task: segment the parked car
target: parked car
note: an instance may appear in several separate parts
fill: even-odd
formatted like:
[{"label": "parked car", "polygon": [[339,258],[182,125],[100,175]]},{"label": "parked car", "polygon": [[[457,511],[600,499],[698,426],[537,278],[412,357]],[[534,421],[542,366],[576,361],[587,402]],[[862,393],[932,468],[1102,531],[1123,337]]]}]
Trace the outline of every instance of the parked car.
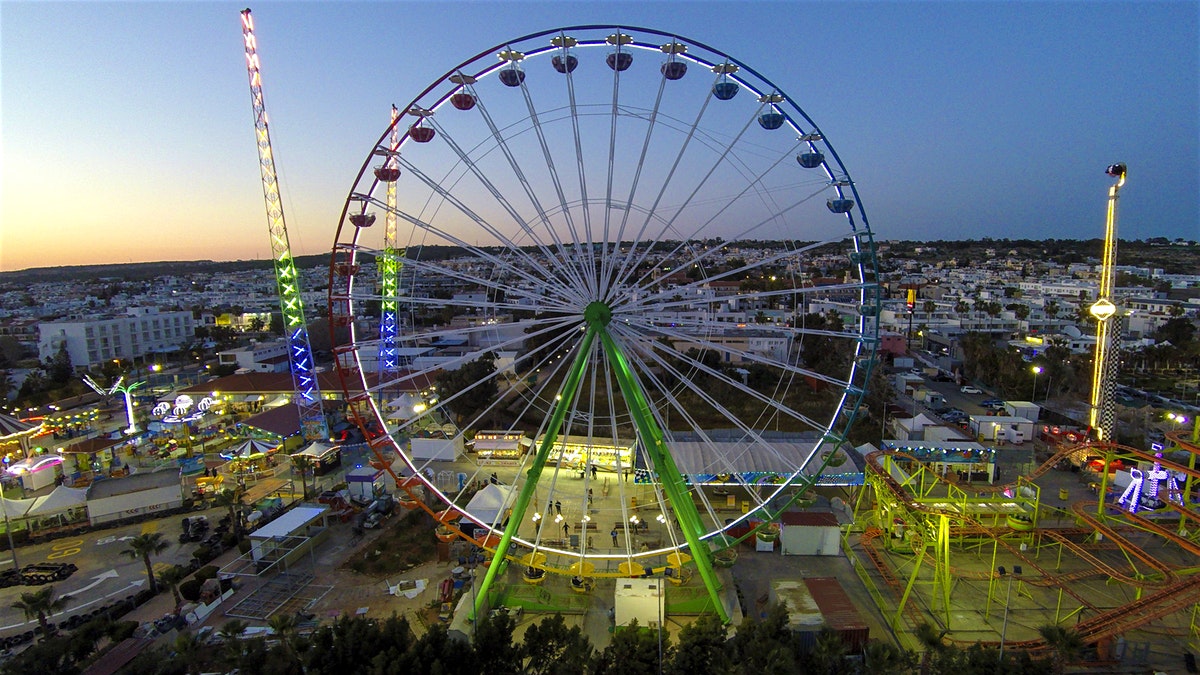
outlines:
[{"label": "parked car", "polygon": [[966,420],[969,416],[968,414],[960,409],[952,408],[940,414],[943,419],[949,422],[956,422]]},{"label": "parked car", "polygon": [[960,392],[966,394],[982,394],[983,392],[979,388],[969,385],[965,385],[960,388]]}]

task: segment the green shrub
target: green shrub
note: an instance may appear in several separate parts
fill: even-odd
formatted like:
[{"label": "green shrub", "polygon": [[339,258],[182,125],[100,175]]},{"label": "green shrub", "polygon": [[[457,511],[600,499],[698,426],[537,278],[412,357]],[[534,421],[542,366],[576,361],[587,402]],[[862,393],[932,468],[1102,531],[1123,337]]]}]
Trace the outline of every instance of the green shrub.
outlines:
[{"label": "green shrub", "polygon": [[219,570],[218,566],[211,565],[207,565],[196,571],[194,578],[202,583],[209,579],[216,578]]},{"label": "green shrub", "polygon": [[107,633],[113,643],[117,643],[127,638],[131,637],[140,624],[136,621],[119,621],[111,624],[107,629]]},{"label": "green shrub", "polygon": [[248,538],[244,538],[238,541],[237,547],[240,553],[244,555],[250,552],[251,548],[251,543]]},{"label": "green shrub", "polygon": [[186,600],[190,602],[198,602],[203,582],[195,578],[191,578],[181,583],[178,588],[181,596]]}]

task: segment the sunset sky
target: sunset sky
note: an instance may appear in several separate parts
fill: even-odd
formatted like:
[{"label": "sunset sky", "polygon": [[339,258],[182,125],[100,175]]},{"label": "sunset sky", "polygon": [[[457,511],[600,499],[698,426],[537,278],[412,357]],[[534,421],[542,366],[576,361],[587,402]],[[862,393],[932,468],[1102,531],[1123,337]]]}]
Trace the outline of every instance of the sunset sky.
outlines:
[{"label": "sunset sky", "polygon": [[[1130,173],[1122,196],[1120,236],[1200,239],[1200,2],[741,2],[471,2],[321,3],[265,2],[253,6],[272,134],[293,251],[298,255],[329,251],[340,210],[357,172],[386,124],[390,104],[405,105],[438,76],[472,55],[520,35],[560,26],[593,23],[652,27],[706,43],[743,61],[788,91],[821,126],[854,178],[879,239],[1102,237],[1108,163],[1126,162]],[[0,131],[3,140],[0,242],[0,271],[59,265],[172,260],[269,258],[270,254],[255,147],[239,13],[246,5],[217,2],[5,2],[0,2]]]}]

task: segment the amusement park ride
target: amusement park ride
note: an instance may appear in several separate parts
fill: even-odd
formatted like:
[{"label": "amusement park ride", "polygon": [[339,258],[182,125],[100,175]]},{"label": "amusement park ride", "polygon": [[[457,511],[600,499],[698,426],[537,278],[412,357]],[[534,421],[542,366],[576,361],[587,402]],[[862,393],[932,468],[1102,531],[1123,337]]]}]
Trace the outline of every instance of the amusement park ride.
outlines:
[{"label": "amusement park ride", "polygon": [[[592,592],[597,579],[664,576],[698,609],[729,619],[734,600],[719,571],[740,539],[778,537],[773,520],[819,480],[826,464],[845,461],[845,433],[858,412],[876,356],[879,302],[873,239],[850,175],[814,122],[781,89],[729,55],[671,33],[642,28],[582,26],[531,34],[497,45],[448,70],[395,115],[368,155],[346,201],[335,241],[330,280],[331,322],[351,328],[351,340],[333,351],[353,417],[404,495],[401,505],[424,508],[436,517],[438,539],[476,542],[494,557],[476,591],[472,617],[500,602],[508,561],[521,566],[523,582],[545,589],[550,575],[571,579],[567,594]],[[514,436],[512,485],[493,480],[475,495],[468,487],[488,482],[489,468],[445,482],[416,449],[432,433],[449,446],[502,444]],[[855,308],[837,331],[805,325],[808,299],[830,291],[804,282],[814,257],[832,255],[850,271],[835,291]],[[426,397],[416,415],[387,409],[386,400],[480,361],[493,369],[461,390]],[[792,356],[806,341],[825,342],[845,360],[824,373],[796,363]],[[729,300],[713,290],[738,278],[768,279],[772,286]],[[778,249],[743,259],[721,245],[729,241],[780,240]],[[775,315],[752,326],[732,321],[737,301]],[[381,236],[374,227],[378,210],[410,232],[406,245],[398,244],[393,224]],[[380,306],[381,331],[359,335],[356,323]],[[763,430],[782,427],[802,440],[782,444]],[[499,507],[482,509],[475,498],[497,492]],[[745,364],[743,377],[715,364]],[[459,314],[447,322],[438,313],[451,309]],[[391,365],[393,343],[403,358]]]},{"label": "amusement park ride", "polygon": [[[726,53],[655,30],[586,26],[527,35],[459,63],[401,109],[367,155],[346,201],[335,238],[329,283],[331,325],[349,328],[350,340],[333,350],[350,413],[402,494],[400,504],[433,515],[439,541],[467,541],[487,551],[486,571],[472,594],[470,617],[501,605],[512,561],[527,585],[546,589],[547,572],[570,579],[567,595],[593,593],[598,579],[661,575],[685,591],[694,569],[704,588],[692,591],[687,609],[731,618],[722,570],[742,538],[773,540],[779,516],[829,475],[864,396],[878,345],[879,294],[873,240],[852,179],[816,124],[777,87]],[[1113,164],[1100,298],[1090,310],[1099,322],[1091,414],[1092,439],[1058,448],[1039,468],[1007,485],[971,484],[943,467],[978,459],[886,450],[871,453],[842,546],[894,631],[936,622],[954,639],[1038,652],[1051,647],[1029,635],[1007,642],[1009,597],[1000,593],[999,562],[1021,570],[1015,602],[1038,606],[1047,622],[1067,622],[1088,642],[1103,642],[1162,617],[1191,609],[1190,639],[1200,636],[1200,515],[1194,495],[1198,434],[1169,433],[1175,449],[1156,454],[1113,444],[1113,405],[1120,316],[1112,297],[1117,201],[1126,166]],[[323,418],[276,184],[250,13],[243,23],[268,215],[304,433],[324,436]],[[859,306],[842,331],[806,328],[796,308],[808,305],[799,272],[815,254],[847,257],[852,271],[838,290]],[[762,340],[781,339],[781,357],[723,338],[735,305],[711,292],[714,281],[794,273],[794,280],[739,294],[740,302],[794,303],[792,315],[756,324]],[[475,475],[436,475],[417,442],[480,448],[512,441],[511,486],[481,464]],[[1103,456],[1098,499],[1048,506],[1036,481],[1066,457]],[[724,268],[726,244],[700,245],[735,205],[749,226],[738,238],[770,238],[813,241]],[[484,357],[494,370],[407,413],[387,408],[391,396],[416,389]],[[831,374],[796,365],[788,354],[805,341],[822,339],[847,353],[848,372]],[[1119,498],[1108,493],[1110,461],[1116,454],[1145,461]],[[764,429],[783,423],[809,431],[807,444],[785,459]],[[707,351],[746,368],[740,382],[694,354]],[[783,128],[796,139],[780,156],[770,156],[766,134]],[[1002,597],[1006,615],[999,642],[983,636]],[[494,390],[476,412],[456,414],[474,390]],[[379,331],[358,335],[357,320],[378,307]],[[688,81],[699,90],[688,109],[675,98]],[[431,319],[450,304],[463,314],[448,325]],[[647,53],[663,59],[660,68],[639,69],[633,63]],[[750,384],[750,368],[773,384],[768,394]],[[414,365],[413,358],[442,350],[435,366]],[[512,356],[529,340],[541,345],[520,360]],[[759,403],[758,413],[745,418],[738,401]],[[832,212],[846,229],[830,234],[827,219]],[[383,234],[372,229],[378,209],[387,217]],[[406,245],[398,242],[398,223],[412,228]],[[645,101],[625,98],[637,87],[651,93]],[[775,470],[749,470],[766,456]],[[446,285],[465,290],[446,303]],[[475,503],[484,492],[496,498],[485,507]]]},{"label": "amusement park ride", "polygon": [[[1056,451],[1037,468],[1011,484],[995,486],[964,483],[952,473],[931,470],[956,458],[881,451],[868,456],[866,488],[859,494],[855,520],[862,532],[856,545],[846,540],[846,553],[866,563],[855,567],[869,588],[888,587],[895,593],[880,604],[894,630],[912,630],[921,623],[938,623],[955,640],[986,643],[993,603],[1006,599],[997,596],[1004,563],[1024,566],[1019,603],[1039,609],[1042,623],[1072,622],[1072,628],[1088,644],[1109,645],[1129,631],[1176,613],[1191,612],[1189,625],[1173,627],[1194,646],[1198,646],[1200,606],[1200,507],[1195,494],[1200,428],[1167,434],[1173,447],[1155,453],[1115,444],[1112,425],[1119,315],[1111,298],[1118,190],[1125,183],[1125,165],[1115,163],[1106,172],[1116,180],[1109,192],[1105,261],[1099,299],[1091,309],[1100,326],[1095,357],[1090,438],[1051,447]],[[1062,490],[1059,505],[1046,505],[1034,480],[1068,459],[1077,464],[1099,456],[1098,499],[1068,503],[1068,490]],[[1118,495],[1108,485],[1115,476],[1113,458],[1133,458],[1150,469],[1130,468],[1125,490]],[[998,646],[1037,652],[1051,649],[1038,638],[1005,643],[1003,630]],[[984,609],[982,616],[962,609],[973,602]]]},{"label": "amusement park ride", "polygon": [[287,336],[290,371],[293,379],[293,401],[298,410],[302,436],[307,441],[323,440],[329,437],[301,295],[300,280],[291,252],[271,144],[253,21],[250,9],[241,12],[246,61],[253,110],[258,154],[276,281],[284,327]]}]

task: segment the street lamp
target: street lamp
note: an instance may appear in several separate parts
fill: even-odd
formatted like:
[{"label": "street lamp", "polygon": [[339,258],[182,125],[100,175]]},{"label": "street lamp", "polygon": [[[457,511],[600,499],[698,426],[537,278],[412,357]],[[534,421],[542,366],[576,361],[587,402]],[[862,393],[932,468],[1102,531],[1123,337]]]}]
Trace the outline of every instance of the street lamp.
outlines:
[{"label": "street lamp", "polygon": [[1008,576],[1008,583],[1006,597],[1005,610],[1002,624],[1001,641],[999,651],[999,661],[1003,662],[1003,657],[1009,611],[1009,604],[1011,597],[1011,592],[1013,577],[1019,577],[1022,573],[1022,568],[1018,565],[1014,565],[1012,570],[1013,574],[1009,577],[1004,566],[998,566],[998,572],[1001,577]]},{"label": "street lamp", "polygon": [[1031,402],[1035,401],[1036,397],[1036,391],[1037,387],[1036,385],[1038,377],[1043,370],[1041,366],[1035,365],[1031,369],[1034,375],[1033,380],[1033,390],[1031,399]]}]

